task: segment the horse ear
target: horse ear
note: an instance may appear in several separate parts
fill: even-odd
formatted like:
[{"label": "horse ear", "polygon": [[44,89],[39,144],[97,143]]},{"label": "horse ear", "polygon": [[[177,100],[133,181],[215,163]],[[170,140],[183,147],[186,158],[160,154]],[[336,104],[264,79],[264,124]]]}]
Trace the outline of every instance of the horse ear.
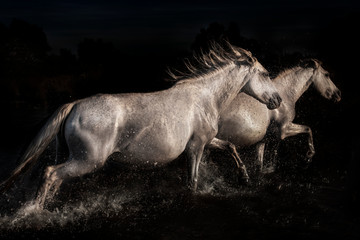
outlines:
[{"label": "horse ear", "polygon": [[254,64],[254,60],[251,58],[247,56],[244,56],[246,57],[236,60],[235,62],[238,66],[243,65],[249,66],[253,66]]},{"label": "horse ear", "polygon": [[303,68],[312,68],[316,69],[317,67],[317,65],[316,60],[312,59],[304,59],[306,60],[301,60],[299,66]]}]

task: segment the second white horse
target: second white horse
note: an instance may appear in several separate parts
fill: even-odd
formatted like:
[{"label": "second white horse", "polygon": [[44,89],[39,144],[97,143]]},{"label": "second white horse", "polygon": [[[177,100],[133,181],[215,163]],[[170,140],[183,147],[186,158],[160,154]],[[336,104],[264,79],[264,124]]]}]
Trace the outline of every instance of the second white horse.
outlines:
[{"label": "second white horse", "polygon": [[[271,110],[252,97],[243,93],[238,94],[234,101],[221,113],[217,138],[227,140],[237,146],[235,147],[242,148],[256,144],[257,154],[257,163],[261,172],[263,167],[264,151],[266,140],[265,136],[268,130],[269,126],[275,126],[271,129],[280,140],[303,133],[308,134],[308,143],[309,149],[307,153],[307,158],[311,159],[315,153],[311,127],[304,125],[296,124],[292,122],[295,117],[295,105],[297,101],[312,83],[321,95],[327,99],[332,99],[336,102],[341,101],[341,92],[331,80],[327,71],[323,69],[320,62],[314,59],[310,59],[302,62],[299,66],[284,71],[277,76],[274,80],[274,84],[278,91],[283,101],[279,108]],[[276,123],[270,125],[271,122]]]}]

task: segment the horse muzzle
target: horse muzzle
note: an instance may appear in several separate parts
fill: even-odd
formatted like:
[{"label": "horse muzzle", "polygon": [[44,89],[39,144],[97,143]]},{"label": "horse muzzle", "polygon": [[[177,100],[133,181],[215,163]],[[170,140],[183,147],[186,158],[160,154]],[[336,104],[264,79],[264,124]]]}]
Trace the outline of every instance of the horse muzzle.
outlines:
[{"label": "horse muzzle", "polygon": [[333,101],[335,102],[339,102],[341,99],[341,91],[337,89],[332,96]]},{"label": "horse muzzle", "polygon": [[333,90],[331,89],[327,89],[325,93],[325,97],[328,99],[333,100],[335,102],[339,102],[341,99],[341,91],[338,89]]},{"label": "horse muzzle", "polygon": [[267,98],[267,105],[266,103],[267,108],[271,110],[274,109],[278,108],[280,105],[282,101],[282,99],[278,93],[273,93],[271,97],[267,94],[265,95],[270,97]]}]

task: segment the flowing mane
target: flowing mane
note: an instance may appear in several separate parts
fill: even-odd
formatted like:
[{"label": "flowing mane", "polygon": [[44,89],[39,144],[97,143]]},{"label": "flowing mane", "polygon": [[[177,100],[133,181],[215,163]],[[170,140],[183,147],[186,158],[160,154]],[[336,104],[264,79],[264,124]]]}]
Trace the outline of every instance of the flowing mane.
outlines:
[{"label": "flowing mane", "polygon": [[289,68],[287,68],[280,72],[274,79],[274,81],[279,81],[279,79],[282,79],[291,74],[294,74],[295,71],[306,68],[317,68],[322,65],[322,62],[316,59],[310,58],[309,59],[305,59],[300,61],[297,65]]},{"label": "flowing mane", "polygon": [[286,94],[291,98],[298,99],[308,88],[312,82],[312,78],[307,78],[301,73],[307,69],[316,69],[321,66],[321,63],[318,59],[309,59],[301,60],[297,65],[291,68],[286,69],[282,71],[274,78],[274,82],[277,86],[279,91],[286,89]]},{"label": "flowing mane", "polygon": [[185,71],[175,70],[177,69],[172,70],[168,69],[168,74],[171,78],[172,81],[179,81],[187,79],[195,79],[211,75],[222,69],[232,63],[239,65],[253,65],[257,60],[250,52],[246,50],[239,47],[234,46],[227,42],[226,41],[225,48],[219,44],[215,42],[211,42],[209,47],[209,51],[205,53],[201,50],[199,55],[194,53],[193,59],[189,60],[188,58],[184,59]]},{"label": "flowing mane", "polygon": [[300,70],[301,69],[300,66],[296,66],[294,67],[285,69],[278,74],[278,75],[272,80],[276,82],[283,81],[283,79],[294,73],[296,70]]}]

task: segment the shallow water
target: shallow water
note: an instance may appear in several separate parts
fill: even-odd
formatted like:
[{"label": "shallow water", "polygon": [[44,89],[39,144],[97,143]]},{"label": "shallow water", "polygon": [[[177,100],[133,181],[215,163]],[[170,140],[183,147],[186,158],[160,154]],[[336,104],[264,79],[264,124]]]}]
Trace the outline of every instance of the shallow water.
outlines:
[{"label": "shallow water", "polygon": [[[31,202],[36,190],[35,186],[25,189],[19,185],[1,198],[0,233],[1,239],[37,238],[58,239],[66,237],[80,238],[93,237],[132,239],[152,238],[157,239],[182,239],[186,238],[199,239],[208,238],[212,239],[240,237],[244,239],[281,238],[297,237],[299,239],[311,239],[317,237],[345,237],[350,239],[358,237],[358,218],[350,217],[346,214],[346,204],[343,197],[346,191],[334,179],[275,173],[259,176],[252,172],[252,186],[240,186],[231,171],[224,171],[229,167],[227,163],[208,160],[201,164],[199,188],[196,193],[191,193],[186,186],[185,174],[182,161],[160,168],[144,170],[110,163],[105,169],[91,175],[65,183],[53,201],[47,204],[45,210],[36,210]],[[306,175],[305,169],[297,173]]]},{"label": "shallow water", "polygon": [[[30,194],[22,202],[18,202],[19,208],[8,213],[0,215],[0,230],[10,230],[17,231],[25,229],[45,229],[51,227],[57,227],[61,228],[71,225],[81,228],[81,224],[94,216],[113,217],[120,218],[135,215],[146,207],[147,211],[155,206],[164,210],[179,198],[188,198],[206,196],[227,196],[238,194],[239,190],[234,186],[230,186],[218,172],[215,164],[211,163],[203,163],[200,171],[202,179],[199,184],[199,188],[196,194],[192,194],[185,186],[182,186],[181,176],[181,172],[171,168],[172,173],[167,172],[166,175],[174,175],[169,178],[155,179],[164,174],[165,169],[145,170],[134,169],[134,173],[128,175],[124,170],[117,173],[108,169],[103,170],[99,173],[95,173],[90,176],[72,181],[63,185],[58,196],[53,201],[48,204],[46,209],[42,210],[38,209],[30,198],[35,194]],[[2,208],[6,205],[12,208],[12,202],[16,201],[15,197],[10,194],[4,194]],[[11,191],[16,195],[15,191],[24,191],[20,187]],[[37,190],[33,187],[25,190],[33,192]],[[110,175],[110,179],[106,179],[108,174]]]}]

